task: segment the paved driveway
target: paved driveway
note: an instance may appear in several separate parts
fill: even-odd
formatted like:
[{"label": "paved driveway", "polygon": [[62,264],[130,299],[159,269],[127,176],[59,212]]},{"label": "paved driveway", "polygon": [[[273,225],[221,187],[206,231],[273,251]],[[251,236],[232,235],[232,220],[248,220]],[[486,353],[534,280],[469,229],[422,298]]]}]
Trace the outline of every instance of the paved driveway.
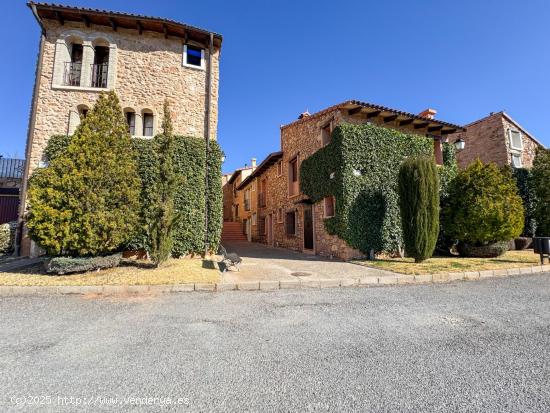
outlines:
[{"label": "paved driveway", "polygon": [[[496,412],[550,412],[550,274],[536,275],[444,284],[367,288],[262,292],[188,293],[145,297],[18,296],[0,298],[0,410],[68,412],[85,411],[294,412],[323,411]],[[69,397],[90,398],[90,404],[72,405]],[[184,405],[159,405],[168,399],[182,398]],[[159,397],[158,403],[146,406],[143,397]],[[17,410],[16,400],[25,400]],[[120,406],[109,404],[118,398]]]},{"label": "paved driveway", "polygon": [[286,249],[269,247],[261,243],[238,242],[229,242],[224,245],[229,252],[237,252],[243,259],[240,272],[232,271],[225,272],[223,277],[225,282],[236,282],[266,280],[285,280],[298,278],[307,280],[352,278],[356,279],[369,276],[390,276],[395,274],[371,268],[318,256],[293,251]]}]

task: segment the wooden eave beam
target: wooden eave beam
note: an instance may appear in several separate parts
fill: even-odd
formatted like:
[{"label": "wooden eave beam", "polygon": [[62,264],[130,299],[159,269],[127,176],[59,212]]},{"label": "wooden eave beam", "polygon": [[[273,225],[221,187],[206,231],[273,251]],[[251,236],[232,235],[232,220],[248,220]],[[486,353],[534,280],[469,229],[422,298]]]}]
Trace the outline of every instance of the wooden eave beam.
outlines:
[{"label": "wooden eave beam", "polygon": [[387,116],[383,118],[383,122],[385,123],[388,123],[393,121],[397,119],[398,115],[389,115],[391,116]]},{"label": "wooden eave beam", "polygon": [[55,11],[55,15],[60,25],[64,25],[65,20],[61,12],[57,11]]},{"label": "wooden eave beam", "polygon": [[456,129],[446,129],[441,131],[441,134],[444,135],[450,134],[456,132]]},{"label": "wooden eave beam", "polygon": [[142,23],[138,20],[139,21],[136,21],[137,28],[139,32],[140,35],[144,34],[143,33],[143,27]]},{"label": "wooden eave beam", "polygon": [[443,126],[441,125],[436,126],[428,127],[428,132],[434,132],[442,130]]},{"label": "wooden eave beam", "polygon": [[412,118],[409,119],[401,120],[398,122],[399,127],[400,126],[405,126],[410,124],[413,123],[414,119]]},{"label": "wooden eave beam", "polygon": [[85,23],[86,27],[90,27],[90,20],[88,16],[83,14],[81,16],[83,22]]},{"label": "wooden eave beam", "polygon": [[429,126],[430,123],[428,122],[420,122],[422,123],[412,124],[414,125],[414,129],[421,129],[426,127]]},{"label": "wooden eave beam", "polygon": [[354,115],[355,114],[360,113],[363,108],[362,106],[358,106],[354,108],[348,110],[348,114],[350,115]]},{"label": "wooden eave beam", "polygon": [[113,31],[117,31],[117,28],[118,26],[115,19],[113,18],[109,18],[109,21],[113,30]]},{"label": "wooden eave beam", "polygon": [[376,117],[380,115],[381,111],[371,111],[373,112],[368,112],[366,116],[367,118],[368,119]]}]

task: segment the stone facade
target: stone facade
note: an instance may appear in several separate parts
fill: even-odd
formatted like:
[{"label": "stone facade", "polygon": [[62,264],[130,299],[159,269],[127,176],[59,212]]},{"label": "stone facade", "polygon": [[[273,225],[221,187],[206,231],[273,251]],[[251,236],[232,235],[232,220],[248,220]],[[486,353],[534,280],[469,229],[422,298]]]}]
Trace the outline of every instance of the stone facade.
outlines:
[{"label": "stone facade", "polygon": [[[464,140],[465,145],[464,149],[457,152],[457,159],[460,167],[465,168],[472,162],[479,158],[483,163],[493,162],[499,165],[513,165],[511,156],[516,155],[521,157],[521,166],[528,168],[532,166],[535,155],[536,148],[542,145],[507,114],[503,112],[497,112],[466,126],[466,131],[457,133],[450,135],[449,140],[453,142],[459,139]],[[517,131],[521,133],[522,149],[515,149],[511,147],[510,131]]]},{"label": "stone facade", "polygon": [[[182,38],[165,38],[161,33],[145,32],[140,36],[137,30],[118,29],[117,31],[101,26],[86,27],[84,23],[66,22],[63,26],[52,20],[44,20],[46,33],[37,99],[36,118],[30,151],[30,174],[39,165],[49,138],[56,134],[65,134],[74,131],[79,121],[79,113],[92,107],[102,90],[114,89],[125,111],[133,111],[136,115],[135,136],[142,136],[141,120],[144,113],[153,113],[153,135],[159,130],[164,99],[168,100],[171,106],[175,133],[188,136],[205,137],[205,109],[207,82],[207,70],[184,66]],[[83,70],[81,86],[63,86],[63,58],[71,41],[83,41],[84,57],[87,50],[92,51],[94,43],[101,42],[109,45],[109,77],[106,88],[92,88],[88,82],[88,75]],[[216,139],[218,102],[219,62],[220,49],[216,49],[212,57],[213,67],[210,126],[212,139]],[[88,64],[83,60],[83,69]]]},{"label": "stone facade", "polygon": [[[252,220],[252,215],[256,214],[256,225],[251,225],[251,240],[304,252],[343,259],[349,259],[364,255],[359,251],[352,248],[343,240],[336,236],[328,234],[325,228],[325,205],[323,201],[312,204],[300,191],[291,195],[290,178],[290,161],[297,159],[297,168],[299,172],[301,162],[323,147],[324,141],[323,129],[327,127],[331,132],[340,122],[361,123],[370,122],[385,127],[393,128],[407,133],[426,134],[426,129],[415,128],[412,122],[401,125],[402,121],[398,118],[388,122],[387,113],[381,112],[379,116],[373,116],[360,111],[351,113],[346,106],[337,105],[312,115],[308,114],[295,122],[281,127],[281,159],[267,168],[260,165],[252,177],[237,189],[238,196],[233,200],[241,213],[240,220]],[[313,228],[313,248],[309,249],[305,247],[304,226],[304,217],[310,208],[312,212]],[[287,213],[295,212],[295,234],[287,235]],[[250,211],[245,211],[242,207],[242,193],[250,190],[252,206]],[[436,152],[441,151],[440,140],[446,140],[439,130],[429,134],[434,136],[434,147]],[[260,193],[264,193],[265,201],[261,206],[257,204]]]},{"label": "stone facade", "polygon": [[[175,22],[148,17],[53,5],[29,3],[36,16],[51,16],[37,19],[42,28],[41,52],[39,56],[27,146],[27,169],[25,173],[22,197],[26,197],[26,180],[43,161],[43,153],[50,137],[59,134],[72,134],[87,110],[91,109],[102,91],[114,90],[118,95],[123,111],[133,113],[133,137],[152,137],[160,130],[164,100],[170,103],[175,134],[205,138],[208,131],[210,139],[216,139],[218,107],[219,65],[221,42],[221,36]],[[24,235],[20,253],[27,255],[30,251],[30,244]],[[187,58],[188,47],[200,54],[194,61]],[[214,40],[210,57],[209,38]],[[79,57],[74,59],[75,47]],[[117,21],[127,26],[117,25]]]}]

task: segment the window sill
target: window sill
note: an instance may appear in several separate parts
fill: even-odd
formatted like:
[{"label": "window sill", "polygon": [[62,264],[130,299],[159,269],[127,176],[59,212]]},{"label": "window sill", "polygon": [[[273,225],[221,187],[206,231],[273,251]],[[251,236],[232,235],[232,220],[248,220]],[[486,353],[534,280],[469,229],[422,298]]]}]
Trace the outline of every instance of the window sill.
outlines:
[{"label": "window sill", "polygon": [[150,140],[154,138],[153,136],[144,136],[136,135],[132,135],[131,138],[136,139],[141,139]]},{"label": "window sill", "polygon": [[182,63],[182,65],[183,67],[192,69],[200,71],[206,71],[206,70],[205,66],[200,66],[192,65],[184,63]]},{"label": "window sill", "polygon": [[522,153],[523,149],[524,148],[520,148],[510,147],[510,152],[518,153]]},{"label": "window sill", "polygon": [[92,92],[100,92],[109,91],[112,89],[108,88],[98,88],[86,86],[78,86],[58,85],[52,85],[52,89],[57,90],[77,91]]}]

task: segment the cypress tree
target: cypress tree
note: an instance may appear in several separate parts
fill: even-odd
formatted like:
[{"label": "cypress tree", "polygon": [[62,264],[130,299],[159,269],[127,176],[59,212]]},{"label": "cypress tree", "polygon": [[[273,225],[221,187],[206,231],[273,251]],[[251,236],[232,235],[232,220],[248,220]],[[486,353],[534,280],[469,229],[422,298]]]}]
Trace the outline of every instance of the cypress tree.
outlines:
[{"label": "cypress tree", "polygon": [[423,158],[410,158],[402,163],[399,172],[398,183],[402,228],[406,255],[414,258],[416,262],[421,262],[432,256],[436,244],[439,231],[439,185],[437,168],[432,158],[421,157]]},{"label": "cypress tree", "polygon": [[51,255],[75,255],[79,256],[103,254],[119,250],[135,233],[139,207],[139,183],[131,140],[119,101],[115,93],[111,91],[100,95],[94,107],[82,121],[65,150],[59,151],[46,168],[40,168],[32,176],[29,183],[29,210],[27,221],[30,236]]},{"label": "cypress tree", "polygon": [[150,245],[150,257],[157,267],[164,262],[171,256],[173,247],[173,229],[178,219],[178,214],[175,208],[175,196],[178,185],[182,183],[181,176],[176,173],[174,165],[174,160],[176,144],[173,129],[169,105],[165,99],[162,127],[162,134],[158,135],[154,138],[154,144],[157,158],[158,172],[155,182],[155,187],[153,193],[154,199],[149,223]]}]

